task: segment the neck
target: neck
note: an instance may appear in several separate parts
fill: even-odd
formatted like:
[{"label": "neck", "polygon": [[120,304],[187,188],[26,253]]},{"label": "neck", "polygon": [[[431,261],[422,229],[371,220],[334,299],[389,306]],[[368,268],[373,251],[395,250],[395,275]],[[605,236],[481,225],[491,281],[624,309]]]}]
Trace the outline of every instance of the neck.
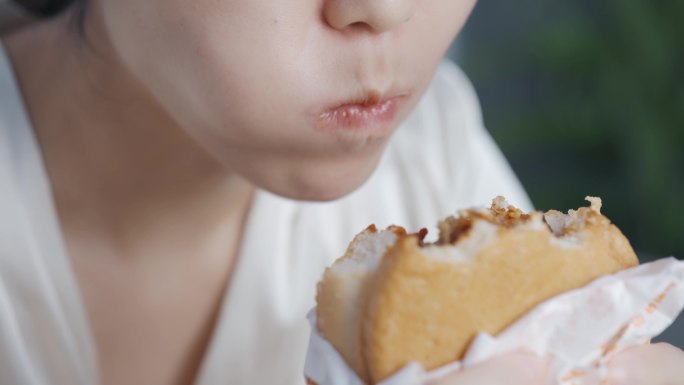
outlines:
[{"label": "neck", "polygon": [[117,246],[121,253],[130,256],[160,254],[149,250],[167,246],[175,253],[186,254],[190,249],[197,252],[199,245],[217,245],[210,237],[229,238],[226,232],[238,233],[252,193],[250,185],[214,159],[186,134],[140,85],[119,60],[96,17],[86,23],[87,40],[70,29],[68,14],[48,22],[22,31],[6,39],[7,47],[14,64],[33,126],[39,141],[63,226],[77,233],[98,234]]}]

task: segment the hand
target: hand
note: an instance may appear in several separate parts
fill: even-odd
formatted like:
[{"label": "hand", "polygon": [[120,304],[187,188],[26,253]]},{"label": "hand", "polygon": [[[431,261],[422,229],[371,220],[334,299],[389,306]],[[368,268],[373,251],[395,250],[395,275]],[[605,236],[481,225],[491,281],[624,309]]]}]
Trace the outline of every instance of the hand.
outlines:
[{"label": "hand", "polygon": [[549,383],[548,378],[548,360],[529,353],[514,353],[500,356],[450,375],[449,375],[429,385],[545,385]]},{"label": "hand", "polygon": [[609,384],[614,385],[677,385],[684,384],[684,351],[668,344],[660,343],[630,348],[617,355],[609,364]]}]

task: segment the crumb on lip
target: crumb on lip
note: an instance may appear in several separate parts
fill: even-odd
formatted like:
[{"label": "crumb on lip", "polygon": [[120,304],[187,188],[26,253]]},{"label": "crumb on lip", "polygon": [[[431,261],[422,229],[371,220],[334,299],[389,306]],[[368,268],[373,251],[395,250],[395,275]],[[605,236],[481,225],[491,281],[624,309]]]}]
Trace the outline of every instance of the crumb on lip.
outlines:
[{"label": "crumb on lip", "polygon": [[363,100],[358,103],[361,104],[365,106],[379,104],[381,100],[381,96],[379,91],[374,90],[368,92]]},{"label": "crumb on lip", "polygon": [[384,98],[380,91],[376,90],[370,90],[361,95],[352,97],[339,103],[326,110],[327,111],[333,111],[341,108],[353,106],[369,107],[370,106],[378,105],[387,100],[392,98]]}]

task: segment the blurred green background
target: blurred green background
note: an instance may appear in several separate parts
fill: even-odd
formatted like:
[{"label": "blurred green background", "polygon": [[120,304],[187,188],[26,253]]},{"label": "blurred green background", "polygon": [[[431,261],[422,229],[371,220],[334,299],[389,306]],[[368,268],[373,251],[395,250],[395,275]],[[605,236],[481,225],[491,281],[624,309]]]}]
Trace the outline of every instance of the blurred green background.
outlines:
[{"label": "blurred green background", "polygon": [[684,1],[611,0],[598,2],[588,1],[489,0],[480,2],[451,53],[473,82],[481,100],[486,125],[503,150],[539,209],[568,209],[582,205],[585,194],[604,198],[604,211],[626,234],[643,260],[672,255],[684,258],[684,150]]},{"label": "blurred green background", "polygon": [[[520,178],[538,209],[571,209],[583,204],[585,194],[604,198],[604,212],[629,238],[642,261],[673,255],[684,259],[684,96],[684,1],[610,0],[597,2],[591,1],[488,0],[479,2],[462,34],[450,51],[451,58],[461,66],[474,84],[481,101],[485,123]],[[684,348],[684,314],[657,339]]]}]

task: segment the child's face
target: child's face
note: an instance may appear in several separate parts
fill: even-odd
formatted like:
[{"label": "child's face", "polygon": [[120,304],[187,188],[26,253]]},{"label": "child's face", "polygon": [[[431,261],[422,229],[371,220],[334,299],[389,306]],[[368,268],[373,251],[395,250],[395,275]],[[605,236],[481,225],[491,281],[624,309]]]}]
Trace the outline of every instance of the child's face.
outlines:
[{"label": "child's face", "polygon": [[[469,14],[476,0],[99,0],[106,26],[116,49],[132,72],[189,134],[231,169],[261,187],[282,195],[302,199],[324,200],[339,197],[358,187],[372,172],[391,133],[417,102],[427,86],[440,59]],[[363,106],[363,100],[369,100],[371,105]]]}]

